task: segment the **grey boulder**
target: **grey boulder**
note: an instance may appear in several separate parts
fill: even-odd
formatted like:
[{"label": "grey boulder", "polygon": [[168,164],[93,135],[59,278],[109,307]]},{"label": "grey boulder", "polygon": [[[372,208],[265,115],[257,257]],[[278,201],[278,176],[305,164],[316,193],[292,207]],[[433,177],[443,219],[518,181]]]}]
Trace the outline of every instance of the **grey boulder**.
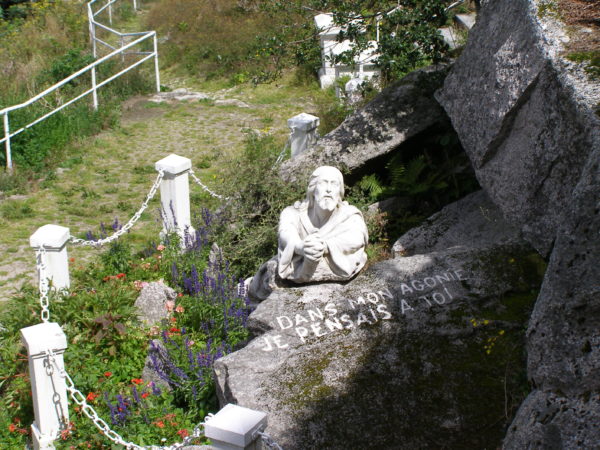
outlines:
[{"label": "grey boulder", "polygon": [[348,283],[322,283],[274,290],[250,316],[249,325],[255,338],[244,348],[217,361],[214,367],[220,404],[235,403],[268,413],[268,432],[284,449],[333,448],[495,448],[501,443],[505,429],[521,401],[527,385],[525,376],[524,329],[540,281],[543,263],[529,246],[514,236],[510,239],[490,240],[487,245],[422,248],[422,254],[377,263]]}]

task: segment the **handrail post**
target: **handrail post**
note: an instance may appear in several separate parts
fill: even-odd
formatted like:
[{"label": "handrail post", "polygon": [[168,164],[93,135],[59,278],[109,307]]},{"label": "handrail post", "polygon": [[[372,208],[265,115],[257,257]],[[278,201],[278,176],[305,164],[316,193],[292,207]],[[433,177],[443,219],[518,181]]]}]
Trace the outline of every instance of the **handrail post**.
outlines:
[{"label": "handrail post", "polygon": [[96,84],[97,84],[96,79],[96,68],[95,65],[92,69],[91,73],[92,85],[93,93],[92,91],[93,103],[93,107],[96,111],[98,108],[98,100]]},{"label": "handrail post", "polygon": [[[122,35],[120,35],[120,48],[122,49],[124,45],[124,36]],[[123,50],[121,53],[121,59],[123,63],[125,60],[125,53]]]},{"label": "handrail post", "polygon": [[11,153],[10,134],[9,123],[8,112],[5,112],[3,119],[5,139],[6,159],[7,168],[10,174],[13,169],[12,162]]},{"label": "handrail post", "polygon": [[160,92],[160,77],[159,68],[158,57],[158,53],[157,36],[155,31],[153,37],[154,52],[155,70],[156,86],[156,90],[159,94]]},{"label": "handrail post", "polygon": [[137,11],[137,4],[136,0],[133,0],[133,3],[134,11]]},{"label": "handrail post", "polygon": [[112,17],[112,4],[111,0],[107,0],[108,6],[109,22],[112,27],[113,22]]},{"label": "handrail post", "polygon": [[38,273],[39,283],[42,282],[42,276],[46,277],[52,281],[52,288],[58,291],[62,289],[69,289],[70,285],[70,281],[68,261],[68,255],[66,245],[70,236],[69,228],[51,224],[47,224],[39,228],[30,237],[30,246],[36,249],[43,248],[46,254],[45,262],[46,268],[45,273]]},{"label": "handrail post", "polygon": [[[54,449],[53,441],[59,437],[61,431],[67,429],[69,422],[66,383],[59,370],[64,369],[63,354],[67,347],[67,339],[61,327],[55,323],[48,322],[20,329],[22,340],[27,349],[35,420],[31,427],[34,450],[44,449]],[[58,368],[52,364],[47,351],[51,351]]]},{"label": "handrail post", "polygon": [[89,28],[90,38],[92,46],[92,51],[94,58],[97,58],[97,56],[95,30],[94,18],[90,3],[87,4],[88,8],[88,18]]}]

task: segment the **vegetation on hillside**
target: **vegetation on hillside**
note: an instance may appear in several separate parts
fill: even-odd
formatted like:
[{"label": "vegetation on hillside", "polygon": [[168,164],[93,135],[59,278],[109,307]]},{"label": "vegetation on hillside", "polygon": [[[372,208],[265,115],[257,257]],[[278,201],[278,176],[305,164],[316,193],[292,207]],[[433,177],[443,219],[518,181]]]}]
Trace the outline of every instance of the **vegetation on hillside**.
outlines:
[{"label": "vegetation on hillside", "polygon": [[[13,5],[7,11],[17,7],[26,9],[26,14],[11,16],[0,20],[0,73],[5,81],[0,87],[0,109],[22,103],[94,61],[89,45],[87,16],[85,4],[65,1],[43,1],[32,3]],[[128,74],[99,90],[99,108],[96,112],[91,106],[91,96],[86,97],[11,139],[11,154],[17,173],[14,177],[2,176],[1,190],[10,192],[23,187],[21,179],[31,177],[38,177],[61,162],[66,156],[64,150],[68,144],[94,134],[117,123],[121,101],[132,94],[147,91],[150,85],[149,79],[137,71]],[[77,96],[91,86],[91,75],[88,73],[70,82],[54,93],[45,97],[29,106],[9,113],[10,130],[15,131]],[[97,80],[102,80],[115,73],[122,61],[112,60],[98,67]],[[6,154],[0,151],[0,165],[6,167]],[[115,21],[119,18],[119,10],[115,10]]]}]

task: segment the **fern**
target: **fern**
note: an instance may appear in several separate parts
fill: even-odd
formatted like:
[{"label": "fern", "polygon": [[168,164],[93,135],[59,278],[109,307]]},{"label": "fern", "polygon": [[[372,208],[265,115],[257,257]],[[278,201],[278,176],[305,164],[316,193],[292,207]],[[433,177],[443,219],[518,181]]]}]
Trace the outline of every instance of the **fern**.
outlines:
[{"label": "fern", "polygon": [[376,174],[371,174],[366,176],[365,176],[359,181],[358,185],[362,192],[368,197],[369,201],[376,201],[383,192],[385,190]]}]

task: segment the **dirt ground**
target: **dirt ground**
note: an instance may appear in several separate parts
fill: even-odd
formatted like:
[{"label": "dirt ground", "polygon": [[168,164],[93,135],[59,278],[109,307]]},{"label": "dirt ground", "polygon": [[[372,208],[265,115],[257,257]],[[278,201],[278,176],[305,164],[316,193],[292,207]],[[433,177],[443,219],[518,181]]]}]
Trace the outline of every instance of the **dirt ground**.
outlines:
[{"label": "dirt ground", "polygon": [[569,28],[571,40],[566,47],[569,52],[600,52],[600,0],[559,0],[558,4],[560,17],[562,18]]}]

